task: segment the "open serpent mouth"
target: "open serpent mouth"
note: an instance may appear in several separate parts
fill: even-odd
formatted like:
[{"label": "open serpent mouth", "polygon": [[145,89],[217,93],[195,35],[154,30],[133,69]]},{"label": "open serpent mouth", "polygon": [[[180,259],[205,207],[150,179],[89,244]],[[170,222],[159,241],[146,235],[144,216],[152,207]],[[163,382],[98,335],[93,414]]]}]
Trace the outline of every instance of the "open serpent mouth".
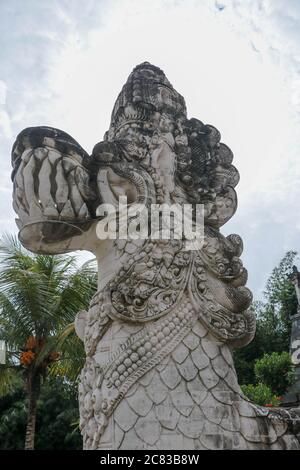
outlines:
[{"label": "open serpent mouth", "polygon": [[88,228],[93,219],[93,203],[95,196],[90,184],[90,174],[84,165],[89,157],[79,145],[68,135],[52,128],[28,128],[18,136],[12,152],[12,160],[14,168],[12,176],[14,185],[13,196],[13,206],[19,217],[16,222],[20,231],[19,239],[27,245],[30,238],[35,237],[41,238],[45,244],[70,238],[75,235],[79,235]]}]

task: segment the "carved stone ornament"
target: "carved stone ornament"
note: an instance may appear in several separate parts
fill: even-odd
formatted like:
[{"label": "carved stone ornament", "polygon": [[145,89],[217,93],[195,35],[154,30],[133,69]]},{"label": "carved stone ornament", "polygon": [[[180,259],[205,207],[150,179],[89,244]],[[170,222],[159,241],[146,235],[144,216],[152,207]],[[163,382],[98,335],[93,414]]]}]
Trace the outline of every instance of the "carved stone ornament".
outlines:
[{"label": "carved stone ornament", "polygon": [[[196,119],[187,118],[184,98],[175,90],[160,69],[146,62],[133,70],[117,99],[112,113],[110,126],[102,142],[95,145],[91,156],[69,135],[57,129],[46,127],[27,128],[19,134],[12,150],[13,205],[18,217],[19,237],[24,246],[36,253],[63,253],[79,249],[89,250],[95,254],[99,265],[99,287],[87,312],[79,312],[75,323],[77,333],[85,344],[86,358],[79,388],[80,424],[85,449],[299,449],[300,409],[269,409],[252,404],[244,397],[238,384],[231,351],[231,347],[242,347],[251,341],[255,332],[255,318],[249,307],[253,295],[245,286],[248,274],[239,258],[243,248],[239,235],[222,236],[220,229],[234,214],[237,204],[235,187],[239,179],[231,151],[223,142],[217,129]],[[129,207],[139,203],[150,209],[151,204],[203,204],[205,233],[202,249],[186,251],[183,239],[155,240],[150,238],[101,240],[97,237],[98,206],[109,203],[117,208],[120,196],[127,196]]]}]

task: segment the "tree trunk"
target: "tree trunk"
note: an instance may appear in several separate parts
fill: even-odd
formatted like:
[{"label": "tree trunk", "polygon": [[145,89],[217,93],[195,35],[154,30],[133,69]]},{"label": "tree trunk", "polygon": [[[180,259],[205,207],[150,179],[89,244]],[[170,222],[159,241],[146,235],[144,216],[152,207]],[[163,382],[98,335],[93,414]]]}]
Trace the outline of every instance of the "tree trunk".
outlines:
[{"label": "tree trunk", "polygon": [[29,377],[28,384],[28,410],[26,431],[25,440],[25,450],[34,450],[35,430],[36,420],[37,402],[40,392],[40,374],[34,374]]}]

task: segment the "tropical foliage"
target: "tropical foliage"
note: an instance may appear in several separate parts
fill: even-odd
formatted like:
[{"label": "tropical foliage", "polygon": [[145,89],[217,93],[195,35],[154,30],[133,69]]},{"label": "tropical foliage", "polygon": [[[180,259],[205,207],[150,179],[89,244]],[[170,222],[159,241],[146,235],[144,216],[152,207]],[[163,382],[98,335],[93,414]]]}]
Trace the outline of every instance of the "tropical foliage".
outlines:
[{"label": "tropical foliage", "polygon": [[275,352],[271,354],[265,354],[262,358],[255,361],[254,369],[256,384],[241,385],[243,393],[252,401],[260,405],[269,406],[276,406],[280,405],[283,395],[294,380],[294,369],[292,363],[290,354],[287,352],[277,353]]},{"label": "tropical foliage", "polygon": [[255,384],[257,385],[252,384],[246,385],[242,385],[241,388],[245,396],[251,401],[259,405],[269,407],[278,406],[281,402],[280,398],[273,394],[271,389],[266,384],[262,383]]},{"label": "tropical foliage", "polygon": [[297,300],[294,288],[289,279],[296,255],[295,251],[288,251],[277,267],[274,268],[267,282],[264,294],[264,301],[254,302],[252,307],[255,312],[257,324],[255,338],[247,347],[240,349],[234,351],[234,358],[240,384],[256,384],[257,380],[255,376],[255,361],[261,358],[266,354],[286,352],[289,352],[290,330],[291,325],[289,316],[297,312]]},{"label": "tropical foliage", "polygon": [[290,318],[297,310],[297,299],[293,285],[289,279],[297,252],[289,251],[273,271],[267,282],[264,294],[264,302],[253,302],[253,308],[256,314],[257,326],[255,338],[246,348],[234,351],[234,358],[239,380],[245,395],[252,401],[261,405],[275,406],[279,404],[282,396],[294,379],[294,372],[289,352],[290,330],[291,325]]},{"label": "tropical foliage", "polygon": [[0,367],[0,382],[4,393],[10,390],[17,376],[22,378],[28,400],[25,449],[34,449],[34,444],[37,404],[43,383],[49,375],[60,375],[70,380],[75,380],[83,363],[84,355],[82,343],[75,334],[73,322],[77,312],[88,307],[89,302],[96,288],[96,272],[88,265],[78,270],[74,257],[68,256],[33,255],[25,250],[14,237],[5,236],[0,243],[0,260],[1,264],[0,275],[0,339],[5,340],[7,347],[7,363]]},{"label": "tropical foliage", "polygon": [[[79,418],[77,392],[77,386],[75,382],[69,383],[64,379],[60,377],[53,377],[49,376],[44,383],[37,404],[37,419],[35,445],[36,450],[82,449],[82,438],[78,426]],[[13,392],[11,392],[0,399],[0,450],[7,450],[20,449],[24,448],[24,430],[26,426],[27,418],[27,406],[26,393],[20,382]]]},{"label": "tropical foliage", "polygon": [[275,352],[271,354],[266,354],[260,359],[255,362],[255,376],[258,383],[263,383],[269,387],[273,393],[280,396],[284,394],[289,386],[294,382],[294,369],[291,360],[291,355],[287,352],[277,353]]}]

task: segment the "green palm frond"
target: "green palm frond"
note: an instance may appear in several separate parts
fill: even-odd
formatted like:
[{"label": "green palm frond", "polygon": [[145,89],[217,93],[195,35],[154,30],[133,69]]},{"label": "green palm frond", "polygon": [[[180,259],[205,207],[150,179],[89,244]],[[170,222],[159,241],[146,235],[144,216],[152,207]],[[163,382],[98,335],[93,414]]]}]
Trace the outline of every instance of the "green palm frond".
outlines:
[{"label": "green palm frond", "polygon": [[82,342],[76,334],[74,324],[74,322],[62,330],[53,343],[53,350],[59,351],[61,355],[58,361],[53,363],[50,368],[50,375],[62,375],[68,377],[72,382],[76,380],[84,364],[85,356],[84,348]]},{"label": "green palm frond", "polygon": [[73,380],[82,366],[84,356],[83,345],[75,333],[73,323],[77,312],[83,309],[87,309],[92,296],[96,292],[97,280],[96,271],[91,263],[86,263],[83,267],[78,269],[75,256],[51,255],[33,255],[21,246],[16,237],[6,234],[0,241],[0,338],[5,340],[9,350],[21,353],[29,337],[33,336],[39,340],[43,340],[43,346],[36,351],[35,366],[39,367],[51,352],[60,351],[60,359],[51,365],[51,372],[70,374]]},{"label": "green palm frond", "polygon": [[20,382],[19,376],[18,373],[18,369],[12,366],[0,365],[0,397],[6,395],[12,391]]}]

